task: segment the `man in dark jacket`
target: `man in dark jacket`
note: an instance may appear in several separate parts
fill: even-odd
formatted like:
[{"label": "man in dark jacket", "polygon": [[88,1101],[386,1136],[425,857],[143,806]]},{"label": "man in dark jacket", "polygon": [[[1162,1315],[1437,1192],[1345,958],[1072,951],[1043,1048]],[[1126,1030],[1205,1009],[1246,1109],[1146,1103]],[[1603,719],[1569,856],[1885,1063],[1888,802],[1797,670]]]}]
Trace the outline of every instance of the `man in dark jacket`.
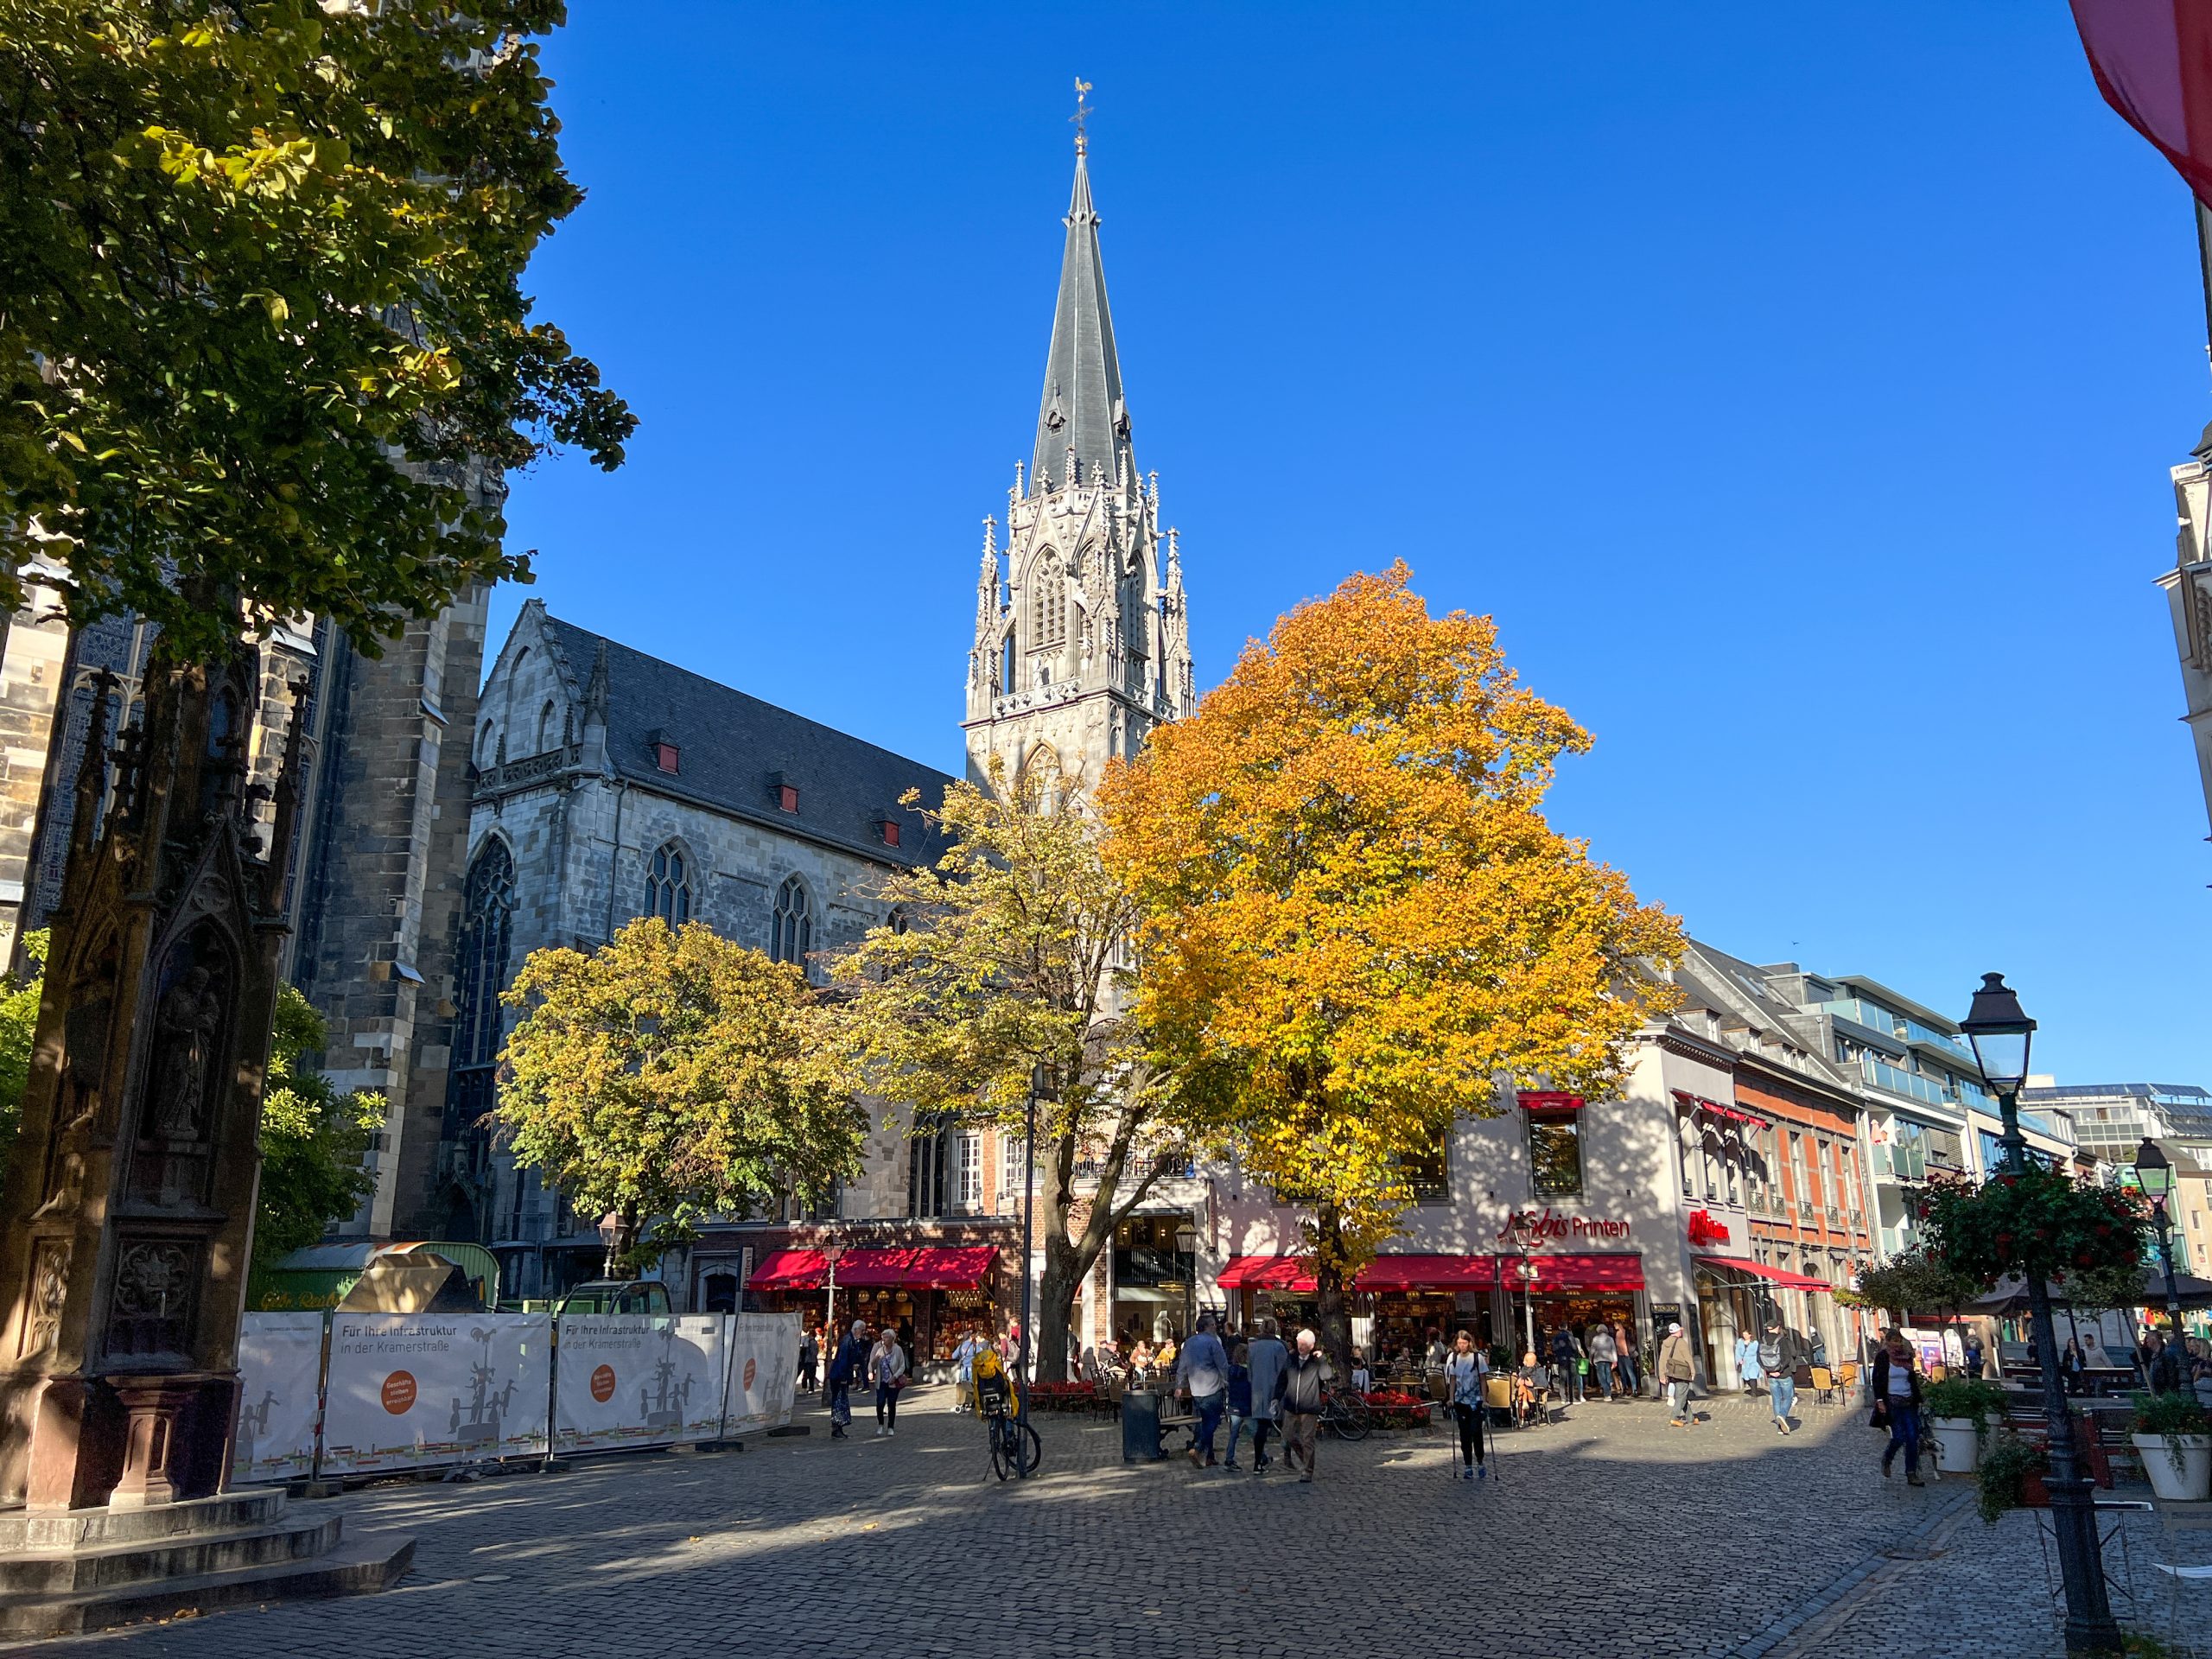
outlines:
[{"label": "man in dark jacket", "polygon": [[1296,1350],[1285,1371],[1283,1399],[1285,1464],[1294,1467],[1302,1455],[1305,1466],[1300,1483],[1310,1483],[1314,1479],[1319,1417],[1325,1402],[1328,1363],[1317,1350],[1315,1333],[1309,1329],[1298,1333]]},{"label": "man in dark jacket", "polygon": [[848,1333],[841,1339],[826,1376],[829,1387],[832,1439],[844,1439],[851,1418],[849,1394],[851,1384],[865,1367],[868,1347],[865,1322],[855,1318]]},{"label": "man in dark jacket", "polygon": [[1795,1407],[1796,1368],[1808,1363],[1807,1345],[1802,1335],[1784,1326],[1777,1314],[1770,1314],[1758,1343],[1758,1361],[1761,1372],[1768,1381],[1774,1421],[1778,1433],[1787,1434],[1794,1431],[1790,1417]]}]

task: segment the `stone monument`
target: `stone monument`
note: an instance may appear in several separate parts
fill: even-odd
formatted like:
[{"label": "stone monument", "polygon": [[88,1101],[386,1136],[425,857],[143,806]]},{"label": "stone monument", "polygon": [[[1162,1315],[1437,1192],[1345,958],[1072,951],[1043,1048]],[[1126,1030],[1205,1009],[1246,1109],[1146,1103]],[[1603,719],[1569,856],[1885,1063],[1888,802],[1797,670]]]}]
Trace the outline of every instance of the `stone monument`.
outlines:
[{"label": "stone monument", "polygon": [[0,1202],[0,1497],[38,1515],[103,1506],[118,1511],[210,1497],[220,1490],[237,1402],[236,1344],[258,1185],[258,1134],[302,748],[296,700],[265,823],[270,791],[250,784],[250,725],[259,698],[254,653],[211,665],[155,662],[139,721],[111,716],[114,684],[103,682],[82,768],[63,901],[55,914],[22,1124]]}]

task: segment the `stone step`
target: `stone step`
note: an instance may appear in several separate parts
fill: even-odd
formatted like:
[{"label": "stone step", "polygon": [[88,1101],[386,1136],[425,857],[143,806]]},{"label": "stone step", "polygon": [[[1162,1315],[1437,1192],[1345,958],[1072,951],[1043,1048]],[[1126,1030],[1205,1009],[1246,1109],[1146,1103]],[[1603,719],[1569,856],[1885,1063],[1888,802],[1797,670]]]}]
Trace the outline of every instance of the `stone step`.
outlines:
[{"label": "stone step", "polygon": [[226,1532],[275,1525],[286,1512],[288,1500],[282,1488],[263,1488],[132,1510],[113,1510],[105,1507],[39,1514],[19,1509],[0,1514],[0,1552],[86,1548],[169,1538],[197,1532]]},{"label": "stone step", "polygon": [[207,1574],[162,1583],[115,1587],[51,1598],[0,1599],[0,1640],[54,1637],[210,1611],[237,1605],[377,1592],[396,1585],[411,1565],[415,1541],[385,1539],[346,1543],[313,1559]]},{"label": "stone step", "polygon": [[343,1517],[329,1513],[315,1520],[286,1520],[275,1526],[203,1533],[70,1550],[0,1553],[0,1602],[20,1598],[39,1599],[189,1578],[322,1555],[340,1541]]}]

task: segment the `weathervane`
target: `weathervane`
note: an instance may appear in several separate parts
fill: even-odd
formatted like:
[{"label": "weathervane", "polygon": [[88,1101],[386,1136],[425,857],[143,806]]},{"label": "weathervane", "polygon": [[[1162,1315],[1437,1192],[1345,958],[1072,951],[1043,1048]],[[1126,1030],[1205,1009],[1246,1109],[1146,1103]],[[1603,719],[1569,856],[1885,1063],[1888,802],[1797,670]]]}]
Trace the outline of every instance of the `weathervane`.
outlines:
[{"label": "weathervane", "polygon": [[1086,97],[1093,85],[1077,77],[1074,82],[1077,98],[1076,113],[1069,118],[1077,127],[1076,149],[1078,156],[1084,155],[1087,151],[1086,121],[1093,108],[1086,101]]}]

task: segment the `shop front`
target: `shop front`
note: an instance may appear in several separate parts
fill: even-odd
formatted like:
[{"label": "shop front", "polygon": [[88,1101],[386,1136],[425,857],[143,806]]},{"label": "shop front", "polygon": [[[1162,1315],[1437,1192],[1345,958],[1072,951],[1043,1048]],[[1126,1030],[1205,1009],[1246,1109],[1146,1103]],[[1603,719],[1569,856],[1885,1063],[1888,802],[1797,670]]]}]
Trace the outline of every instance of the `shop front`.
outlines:
[{"label": "shop front", "polygon": [[1564,1328],[1583,1339],[1592,1325],[1611,1324],[1620,1340],[1639,1353],[1653,1342],[1643,1259],[1637,1253],[1574,1253],[1546,1251],[1498,1257],[1502,1283],[1518,1317],[1510,1326],[1516,1352],[1535,1349],[1543,1359],[1552,1333]]},{"label": "shop front", "polygon": [[996,1245],[855,1246],[841,1249],[833,1244],[817,1248],[796,1247],[768,1251],[755,1268],[747,1287],[766,1309],[798,1312],[804,1328],[818,1332],[826,1319],[833,1330],[844,1331],[857,1318],[872,1328],[895,1327],[916,1376],[934,1381],[950,1377],[954,1350],[963,1334],[991,1335],[1005,1325],[1009,1312],[999,1306],[1000,1252]]},{"label": "shop front", "polygon": [[1153,1342],[1184,1337],[1192,1329],[1197,1312],[1196,1253],[1198,1236],[1192,1217],[1185,1211],[1127,1217],[1116,1227],[1113,1240],[1110,1323],[1116,1344],[1126,1352],[1140,1337]]},{"label": "shop front", "polygon": [[[1741,1381],[1733,1354],[1738,1337],[1760,1337],[1770,1318],[1813,1338],[1828,1324],[1825,1310],[1813,1300],[1831,1291],[1826,1281],[1748,1258],[1700,1255],[1693,1257],[1707,1374],[1719,1386],[1738,1386]],[[1797,1292],[1803,1306],[1793,1308],[1783,1293]],[[1821,1351],[1826,1352],[1825,1336],[1820,1336]]]}]

